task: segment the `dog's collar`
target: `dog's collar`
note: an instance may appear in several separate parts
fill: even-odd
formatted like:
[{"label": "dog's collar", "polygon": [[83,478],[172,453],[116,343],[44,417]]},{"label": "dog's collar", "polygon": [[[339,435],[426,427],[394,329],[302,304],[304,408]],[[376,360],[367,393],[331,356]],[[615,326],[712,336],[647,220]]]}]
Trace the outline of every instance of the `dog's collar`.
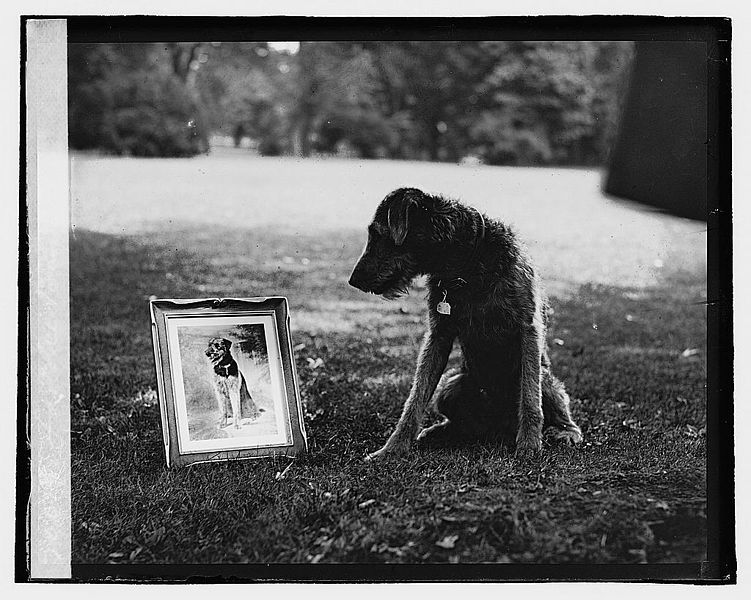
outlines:
[{"label": "dog's collar", "polygon": [[[484,217],[480,211],[472,207],[479,217],[480,221],[479,233],[475,236],[472,252],[462,268],[461,272],[467,273],[472,266],[476,261],[479,251],[480,245],[484,239],[486,227]],[[461,277],[456,277],[444,282],[439,280],[438,287],[445,292],[451,291],[466,286],[468,281]]]},{"label": "dog's collar", "polygon": [[[447,300],[448,292],[466,286],[468,281],[461,277],[456,277],[445,282],[439,279],[438,288],[443,294],[442,300],[436,306],[437,312],[444,315],[451,315],[451,306]],[[481,212],[474,208],[480,219],[480,229],[479,234],[475,236],[472,251],[461,272],[467,273],[471,267],[476,261],[479,251],[479,247],[485,236],[485,221]]]},{"label": "dog's collar", "polygon": [[224,377],[228,377],[229,375],[229,369],[231,368],[232,364],[231,362],[228,362],[224,364],[215,364],[214,367],[218,374],[222,374],[217,370],[221,368],[224,372]]}]

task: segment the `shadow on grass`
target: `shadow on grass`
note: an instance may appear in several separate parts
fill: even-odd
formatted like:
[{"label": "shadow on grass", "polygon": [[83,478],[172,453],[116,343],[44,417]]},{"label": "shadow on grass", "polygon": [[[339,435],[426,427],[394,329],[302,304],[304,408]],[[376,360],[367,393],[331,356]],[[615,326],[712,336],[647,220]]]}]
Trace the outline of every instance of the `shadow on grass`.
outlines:
[{"label": "shadow on grass", "polygon": [[[391,431],[407,394],[424,322],[422,292],[390,303],[347,287],[346,279],[363,243],[361,231],[329,236],[282,235],[271,230],[242,231],[201,228],[170,235],[112,236],[78,230],[71,240],[71,303],[73,562],[241,563],[246,562],[465,562],[614,563],[699,561],[705,553],[705,338],[704,281],[680,273],[649,289],[585,286],[560,301],[552,298],[551,355],[556,372],[572,393],[572,409],[585,434],[585,445],[576,451],[550,447],[536,462],[520,463],[499,445],[416,453],[402,460],[373,465],[362,463],[364,454],[379,447]],[[246,461],[169,470],[164,466],[148,310],[148,296],[181,297],[273,295],[289,297],[296,356],[312,452],[296,461],[282,480],[274,478],[290,461]]]}]

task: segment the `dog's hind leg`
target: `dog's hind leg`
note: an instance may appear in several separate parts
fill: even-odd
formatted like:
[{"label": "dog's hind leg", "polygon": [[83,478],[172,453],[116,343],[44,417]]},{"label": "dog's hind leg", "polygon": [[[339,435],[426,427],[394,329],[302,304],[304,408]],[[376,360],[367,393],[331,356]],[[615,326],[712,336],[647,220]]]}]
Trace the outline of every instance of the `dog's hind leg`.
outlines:
[{"label": "dog's hind leg", "polygon": [[541,449],[542,443],[543,418],[541,384],[542,359],[544,351],[544,330],[539,310],[541,305],[536,300],[535,315],[531,323],[524,326],[521,332],[521,387],[518,408],[518,429],[516,439],[516,454],[521,457],[527,457],[536,453]]},{"label": "dog's hind leg", "polygon": [[240,380],[240,388],[239,392],[240,396],[240,408],[243,416],[252,420],[254,420],[258,418],[260,414],[259,408],[254,401],[247,387],[246,381],[242,373],[239,374]]},{"label": "dog's hind leg", "polygon": [[541,383],[542,393],[542,404],[544,419],[545,436],[548,440],[574,445],[579,444],[583,438],[581,431],[572,418],[569,406],[569,397],[563,385],[552,373],[548,367],[543,366]]},{"label": "dog's hind leg", "polygon": [[444,421],[436,424],[421,431],[417,439],[418,444],[422,447],[444,447],[472,439],[478,439],[487,434],[489,429],[489,421],[483,417],[478,405],[480,400],[481,393],[477,385],[465,371],[459,370],[447,373],[439,384],[433,399],[436,410],[445,417]]}]

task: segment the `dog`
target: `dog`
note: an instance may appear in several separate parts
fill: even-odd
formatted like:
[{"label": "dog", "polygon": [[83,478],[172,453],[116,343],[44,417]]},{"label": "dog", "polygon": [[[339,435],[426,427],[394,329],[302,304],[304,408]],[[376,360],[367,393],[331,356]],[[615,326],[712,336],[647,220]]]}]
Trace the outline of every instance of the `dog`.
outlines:
[{"label": "dog", "polygon": [[254,420],[260,415],[260,411],[251,396],[244,377],[230,351],[232,341],[217,337],[209,340],[205,353],[211,365],[212,381],[220,414],[220,427],[224,427],[232,423],[235,429],[240,429],[242,418]]},{"label": "dog", "polygon": [[[424,336],[411,389],[393,433],[381,449],[367,456],[368,461],[407,452],[416,438],[419,446],[438,447],[476,439],[503,439],[515,444],[516,455],[526,459],[542,449],[543,433],[550,439],[573,445],[581,443],[583,433],[571,417],[568,395],[563,385],[551,372],[546,343],[547,307],[536,272],[512,229],[457,201],[411,188],[399,188],[382,199],[368,228],[368,242],[349,279],[350,286],[391,299],[403,295],[416,275],[427,275],[428,330]],[[423,415],[431,398],[444,421],[419,432]],[[461,368],[442,376],[456,338],[463,353]]]}]

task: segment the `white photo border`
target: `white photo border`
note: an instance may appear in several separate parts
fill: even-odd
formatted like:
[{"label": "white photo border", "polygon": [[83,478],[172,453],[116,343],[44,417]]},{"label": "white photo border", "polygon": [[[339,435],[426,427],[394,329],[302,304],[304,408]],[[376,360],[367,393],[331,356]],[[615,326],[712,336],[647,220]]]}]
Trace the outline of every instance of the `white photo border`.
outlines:
[{"label": "white photo border", "polygon": [[[278,333],[273,310],[255,313],[224,314],[212,316],[169,313],[165,315],[166,321],[168,350],[172,368],[174,390],[173,399],[177,425],[177,439],[179,452],[187,454],[224,450],[241,450],[247,448],[277,447],[290,445],[292,438],[292,427],[287,404],[284,400],[285,382]],[[259,324],[263,326],[270,368],[275,416],[278,433],[272,436],[268,436],[254,444],[243,443],[241,438],[231,438],[215,440],[191,440],[189,434],[186,397],[184,387],[182,361],[178,340],[178,328],[183,327],[197,327],[209,325],[252,325]]]}]

